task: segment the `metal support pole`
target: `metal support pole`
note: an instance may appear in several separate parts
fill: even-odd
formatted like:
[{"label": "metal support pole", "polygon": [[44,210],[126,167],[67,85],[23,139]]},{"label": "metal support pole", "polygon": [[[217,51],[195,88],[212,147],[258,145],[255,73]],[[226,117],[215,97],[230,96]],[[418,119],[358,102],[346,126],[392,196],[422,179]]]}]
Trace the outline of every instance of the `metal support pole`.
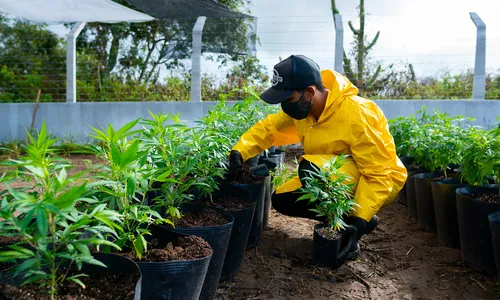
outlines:
[{"label": "metal support pole", "polygon": [[335,55],[334,70],[339,73],[343,74],[344,72],[343,61],[344,47],[343,49],[344,37],[344,30],[342,20],[342,18],[340,14],[335,14],[334,17],[336,35],[335,44]]},{"label": "metal support pole", "polygon": [[201,62],[202,42],[202,38],[203,28],[207,17],[198,17],[193,29],[192,36],[192,63],[191,86],[191,101],[202,101],[201,96],[201,87],[202,83],[201,72]]},{"label": "metal support pole", "polygon": [[477,14],[478,13],[471,12],[470,15],[471,20],[473,21],[477,28],[476,50],[473,86],[472,99],[475,100],[484,100],[486,91],[486,44],[486,25]]},{"label": "metal support pole", "polygon": [[76,103],[76,39],[81,31],[84,27],[86,23],[84,22],[77,22],[72,28],[67,36],[67,56],[66,67],[67,71],[66,82],[66,103]]}]

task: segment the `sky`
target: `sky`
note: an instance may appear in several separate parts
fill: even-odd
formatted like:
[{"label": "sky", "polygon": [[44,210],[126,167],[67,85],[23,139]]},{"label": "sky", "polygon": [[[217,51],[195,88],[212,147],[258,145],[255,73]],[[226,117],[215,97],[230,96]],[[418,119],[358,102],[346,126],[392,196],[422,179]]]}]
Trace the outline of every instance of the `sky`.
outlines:
[{"label": "sky", "polygon": [[[476,38],[476,28],[469,16],[469,12],[476,12],[487,25],[487,50],[486,67],[489,72],[498,72],[500,68],[500,19],[497,14],[500,9],[500,0],[365,0],[365,11],[369,14],[366,18],[366,28],[368,36],[372,38],[379,29],[380,37],[372,52],[373,60],[382,61],[383,65],[400,62],[412,63],[418,76],[432,76],[446,68],[452,72],[458,72],[474,66],[474,61]],[[258,18],[258,35],[260,39],[257,55],[270,70],[279,60],[279,56],[285,58],[292,54],[303,54],[313,59],[323,68],[333,68],[335,36],[330,0],[253,0],[252,15]],[[344,48],[349,49],[354,36],[348,27],[348,21],[352,21],[355,28],[358,28],[359,21],[357,8],[359,0],[336,0],[337,7],[343,17],[344,29]]]},{"label": "sky", "polygon": [[[474,66],[474,61],[476,38],[476,28],[469,16],[469,12],[476,12],[487,25],[487,51],[486,64],[487,72],[500,73],[500,19],[497,14],[500,9],[500,0],[365,0],[366,20],[366,30],[369,38],[373,38],[376,32],[380,30],[380,37],[371,54],[372,60],[381,62],[384,67],[389,64],[412,63],[418,77],[435,76],[447,70],[453,73],[459,73]],[[331,9],[331,0],[252,0],[251,14],[257,18],[257,34],[260,40],[257,50],[257,56],[267,68],[271,76],[273,65],[279,62],[279,57],[285,58],[292,54],[303,54],[314,60],[323,68],[334,68],[334,56],[335,34]],[[352,21],[354,26],[358,28],[359,19],[357,13],[358,0],[336,0],[337,7],[343,17],[344,29],[344,49],[350,49],[353,35],[348,26],[348,21]],[[202,72],[222,76],[217,64],[207,61],[202,61]],[[54,30],[62,35],[64,30],[55,26]]]}]

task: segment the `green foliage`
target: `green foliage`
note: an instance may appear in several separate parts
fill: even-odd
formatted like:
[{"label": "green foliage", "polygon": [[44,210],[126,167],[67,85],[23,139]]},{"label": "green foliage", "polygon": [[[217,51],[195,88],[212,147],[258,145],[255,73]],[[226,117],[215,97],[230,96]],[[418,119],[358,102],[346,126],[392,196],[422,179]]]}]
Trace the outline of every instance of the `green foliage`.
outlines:
[{"label": "green foliage", "polygon": [[442,170],[447,178],[447,167],[452,164],[460,164],[466,143],[465,138],[469,130],[473,130],[475,128],[467,126],[461,116],[450,117],[446,114],[435,110],[433,115],[429,115],[426,108],[424,107],[417,112],[419,117],[412,116],[408,117],[400,117],[389,121],[390,127],[390,131],[394,138],[397,152],[399,156],[409,156],[414,158],[414,165],[422,167],[431,171]]},{"label": "green foliage", "polygon": [[[8,192],[3,195],[0,206],[0,235],[19,237],[20,242],[0,251],[0,262],[13,261],[18,263],[14,269],[15,275],[24,275],[24,283],[39,282],[47,289],[52,300],[58,289],[67,279],[84,286],[80,279],[85,274],[68,274],[70,267],[80,271],[83,263],[105,266],[93,258],[88,247],[92,245],[104,245],[120,249],[117,245],[103,238],[103,234],[117,235],[116,230],[121,230],[119,214],[106,208],[105,204],[96,204],[96,199],[87,197],[90,187],[81,173],[69,176],[66,170],[71,167],[66,161],[52,156],[53,151],[50,147],[57,141],[48,137],[44,123],[41,130],[36,138],[27,132],[30,143],[25,146],[26,155],[16,160],[5,161],[3,164],[16,169],[4,175],[2,180],[7,186],[10,180],[23,179],[33,184],[31,193],[24,188],[8,188]],[[83,232],[91,233],[85,238],[80,238]],[[68,271],[62,271],[66,267]]]},{"label": "green foliage", "polygon": [[465,148],[462,166],[461,178],[470,184],[477,185],[488,184],[491,179],[498,184],[500,184],[500,142],[499,129],[495,128],[488,131],[476,130],[471,130],[468,135],[466,141],[467,147]]},{"label": "green foliage", "polygon": [[119,212],[123,215],[123,229],[115,242],[122,247],[129,248],[140,259],[148,249],[145,236],[151,234],[148,229],[150,225],[164,223],[162,222],[172,223],[169,219],[165,219],[159,214],[144,203],[146,193],[150,190],[152,183],[150,179],[155,175],[146,167],[147,161],[147,150],[142,145],[138,138],[134,137],[139,131],[133,129],[141,119],[135,119],[116,130],[109,124],[106,131],[93,128],[94,138],[102,143],[93,147],[95,154],[106,161],[106,165],[102,166],[94,177],[100,181],[95,185],[97,197],[110,208]]},{"label": "green foliage", "polygon": [[352,189],[355,184],[348,184],[344,183],[350,178],[339,170],[346,161],[347,156],[344,155],[335,157],[320,168],[313,166],[314,171],[307,170],[309,176],[304,177],[305,185],[297,191],[305,194],[297,200],[308,200],[310,204],[316,203],[316,208],[310,210],[317,213],[317,216],[326,217],[328,224],[332,229],[337,230],[344,229],[346,225],[344,221],[344,217],[349,214],[354,207],[359,206],[355,201]]},{"label": "green foliage", "polygon": [[274,171],[270,171],[270,173],[274,187],[278,187],[294,177],[297,176],[297,169],[298,163],[296,159],[295,161],[295,165],[293,166],[283,163]]}]

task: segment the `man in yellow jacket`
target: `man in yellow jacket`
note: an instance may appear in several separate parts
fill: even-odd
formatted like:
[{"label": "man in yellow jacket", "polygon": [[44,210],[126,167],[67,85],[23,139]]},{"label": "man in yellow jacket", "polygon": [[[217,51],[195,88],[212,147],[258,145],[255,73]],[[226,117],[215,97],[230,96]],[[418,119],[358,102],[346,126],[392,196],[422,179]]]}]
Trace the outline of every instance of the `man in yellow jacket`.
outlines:
[{"label": "man in yellow jacket", "polygon": [[[301,158],[299,169],[299,176],[278,187],[272,199],[272,205],[277,211],[286,215],[316,219],[316,214],[310,211],[307,201],[296,201],[300,194],[295,191],[302,186],[301,179],[305,174],[304,170],[311,169],[311,164],[321,166],[335,155],[350,154],[349,162],[340,169],[351,177],[352,182],[357,183],[354,190],[356,202],[359,206],[345,220],[348,225],[356,229],[354,233],[358,242],[362,235],[370,233],[378,224],[378,218],[375,214],[384,206],[392,202],[403,186],[407,176],[406,169],[396,154],[394,141],[389,131],[388,123],[382,111],[374,102],[357,96],[358,90],[345,76],[330,70],[321,70],[315,62],[303,55],[293,55],[274,66],[272,87],[260,95],[263,100],[270,104],[281,104],[282,109],[278,113],[269,115],[251,127],[239,140],[230,153],[230,169],[240,168],[244,162],[272,146],[280,146],[302,142],[305,154]],[[355,247],[348,250],[350,260],[359,256],[359,246],[355,242]]]}]

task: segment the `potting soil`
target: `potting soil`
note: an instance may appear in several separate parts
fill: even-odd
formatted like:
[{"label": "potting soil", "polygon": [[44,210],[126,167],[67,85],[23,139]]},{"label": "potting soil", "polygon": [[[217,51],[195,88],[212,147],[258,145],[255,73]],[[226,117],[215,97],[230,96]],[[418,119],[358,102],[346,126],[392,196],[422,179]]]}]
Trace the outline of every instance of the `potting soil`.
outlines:
[{"label": "potting soil", "polygon": [[228,196],[223,197],[213,202],[207,203],[211,206],[212,206],[230,211],[232,211],[241,210],[249,207],[253,205],[253,203],[237,197],[228,195]]},{"label": "potting soil", "polygon": [[179,237],[174,243],[170,242],[164,249],[155,248],[155,240],[153,240],[150,247],[152,248],[139,260],[133,253],[122,254],[134,261],[149,262],[159,262],[183,260],[187,260],[200,259],[209,256],[212,252],[210,245],[200,237],[195,236]]},{"label": "potting soil", "polygon": [[322,237],[331,240],[336,240],[342,236],[336,231],[329,227],[323,227],[316,230]]},{"label": "potting soil", "polygon": [[199,212],[185,212],[180,220],[175,221],[175,227],[205,227],[218,226],[223,225],[229,223],[226,219],[216,211],[211,209],[206,209]]},{"label": "potting soil", "polygon": [[472,194],[471,197],[473,197],[479,200],[490,203],[500,203],[500,195],[499,195],[495,193],[485,193],[481,194]]},{"label": "potting soil", "polygon": [[264,180],[264,177],[259,176],[252,174],[249,168],[249,167],[244,165],[233,173],[228,174],[226,179],[229,183],[236,184],[247,184],[257,182]]},{"label": "potting soil", "polygon": [[[59,287],[58,294],[54,299],[74,300],[72,299],[91,300],[99,300],[134,299],[135,291],[135,286],[138,279],[138,275],[119,273],[103,273],[99,274],[93,274],[87,277],[78,277],[86,286],[85,290],[79,285],[72,281],[66,280]],[[42,289],[39,282],[28,284],[24,286],[17,287],[8,285],[0,285],[0,299],[22,299],[29,300],[34,299],[41,300],[50,299],[49,295],[46,288]]]}]

